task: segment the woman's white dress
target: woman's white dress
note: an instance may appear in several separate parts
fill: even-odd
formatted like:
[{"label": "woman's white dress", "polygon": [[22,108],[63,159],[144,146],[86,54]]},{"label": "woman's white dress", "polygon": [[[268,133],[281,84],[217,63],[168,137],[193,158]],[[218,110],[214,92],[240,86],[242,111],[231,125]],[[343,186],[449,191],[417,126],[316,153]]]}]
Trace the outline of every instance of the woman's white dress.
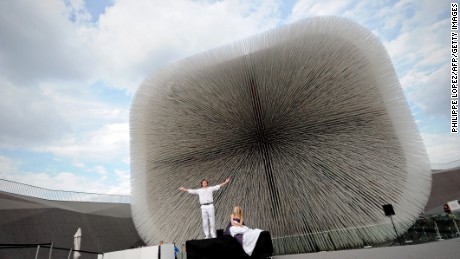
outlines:
[{"label": "woman's white dress", "polygon": [[[251,256],[257,242],[258,238],[260,234],[263,230],[259,229],[251,229],[246,226],[242,225],[244,226],[231,226],[229,230],[230,230],[230,233],[233,237],[238,234],[242,234],[243,235],[242,242],[243,250],[250,256]],[[234,219],[235,222],[238,223],[239,219],[237,220]]]}]

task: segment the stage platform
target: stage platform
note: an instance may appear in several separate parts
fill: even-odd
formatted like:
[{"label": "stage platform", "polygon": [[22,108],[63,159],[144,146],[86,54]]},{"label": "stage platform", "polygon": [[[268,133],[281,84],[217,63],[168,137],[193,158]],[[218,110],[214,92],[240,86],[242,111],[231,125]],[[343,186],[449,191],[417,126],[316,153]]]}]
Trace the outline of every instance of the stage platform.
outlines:
[{"label": "stage platform", "polygon": [[460,238],[453,238],[455,239],[444,240],[421,244],[400,246],[385,247],[361,249],[334,251],[313,253],[292,255],[274,256],[273,259],[358,259],[362,258],[381,259],[386,259],[390,258],[395,259],[447,259],[460,258]]},{"label": "stage platform", "polygon": [[232,236],[225,235],[215,238],[208,239],[190,240],[186,241],[187,259],[259,259],[268,258],[273,255],[273,247],[270,233],[266,230],[261,232],[251,256],[248,256],[244,251],[240,243]]}]

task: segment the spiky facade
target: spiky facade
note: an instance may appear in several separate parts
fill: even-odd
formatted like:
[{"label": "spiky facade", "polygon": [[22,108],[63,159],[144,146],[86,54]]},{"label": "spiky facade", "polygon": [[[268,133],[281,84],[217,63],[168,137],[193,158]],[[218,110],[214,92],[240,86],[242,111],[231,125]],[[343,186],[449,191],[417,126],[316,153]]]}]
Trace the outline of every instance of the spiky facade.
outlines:
[{"label": "spiky facade", "polygon": [[183,244],[185,240],[203,237],[198,197],[177,191],[179,187],[198,188],[201,180],[206,177],[211,185],[220,183],[229,176],[233,182],[214,194],[217,228],[225,228],[234,205],[243,206],[246,225],[271,231],[277,253],[291,253],[325,249],[337,249],[384,241],[394,237],[394,231],[382,209],[383,204],[394,204],[397,226],[402,231],[422,212],[430,192],[431,174],[426,153],[407,105],[390,59],[382,44],[366,29],[346,19],[335,17],[320,17],[299,22],[188,58],[155,72],[138,89],[131,108],[132,210],[134,222],[142,238],[149,244],[156,244],[161,240]]}]

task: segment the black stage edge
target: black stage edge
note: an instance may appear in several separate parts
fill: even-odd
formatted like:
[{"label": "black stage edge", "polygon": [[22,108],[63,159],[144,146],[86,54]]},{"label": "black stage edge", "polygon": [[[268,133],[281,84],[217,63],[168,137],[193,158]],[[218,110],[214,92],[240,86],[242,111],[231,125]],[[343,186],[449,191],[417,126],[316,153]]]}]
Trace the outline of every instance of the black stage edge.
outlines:
[{"label": "black stage edge", "polygon": [[248,256],[236,239],[230,236],[226,236],[209,239],[191,240],[186,241],[186,245],[187,259],[257,259],[261,259],[271,257],[273,254],[273,247],[270,233],[266,231],[261,232],[252,255],[253,256]]}]

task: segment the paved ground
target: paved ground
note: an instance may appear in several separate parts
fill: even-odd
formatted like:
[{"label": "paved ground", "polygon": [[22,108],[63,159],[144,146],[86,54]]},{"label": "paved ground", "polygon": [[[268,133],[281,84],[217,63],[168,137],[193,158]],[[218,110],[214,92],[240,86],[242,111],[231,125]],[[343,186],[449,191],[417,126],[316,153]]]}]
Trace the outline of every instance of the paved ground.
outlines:
[{"label": "paved ground", "polygon": [[350,250],[312,253],[292,255],[278,256],[272,257],[275,259],[358,259],[362,258],[379,259],[386,259],[390,258],[395,259],[449,259],[460,258],[460,238],[456,238],[454,239],[446,240],[416,245],[398,246],[378,248],[374,248]]}]

